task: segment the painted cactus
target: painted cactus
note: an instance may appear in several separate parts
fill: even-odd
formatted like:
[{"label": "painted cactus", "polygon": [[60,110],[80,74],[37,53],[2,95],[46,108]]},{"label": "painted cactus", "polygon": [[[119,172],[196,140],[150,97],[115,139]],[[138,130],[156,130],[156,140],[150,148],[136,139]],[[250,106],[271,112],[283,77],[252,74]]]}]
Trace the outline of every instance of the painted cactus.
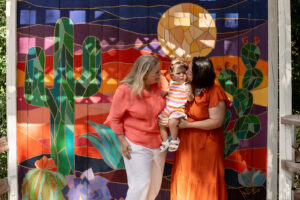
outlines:
[{"label": "painted cactus", "polygon": [[51,155],[60,173],[67,175],[74,172],[74,164],[75,160],[74,147],[74,127],[75,97],[88,97],[98,92],[101,84],[101,47],[99,39],[92,37],[87,37],[82,46],[82,73],[80,79],[75,79],[73,75],[74,71],[73,58],[73,46],[74,40],[73,35],[73,25],[70,19],[66,18],[62,18],[57,21],[55,28],[54,55],[54,64],[53,68],[54,74],[54,84],[52,89],[47,88],[44,83],[45,63],[45,55],[44,50],[39,47],[31,47],[28,51],[25,73],[25,98],[28,104],[49,108],[51,113],[50,117],[51,123]]},{"label": "painted cactus", "polygon": [[[249,43],[247,38],[243,39],[244,44],[241,50],[242,60],[246,68],[246,71],[243,77],[242,84],[242,88],[238,88],[238,79],[236,74],[233,70],[229,69],[225,69],[221,71],[218,78],[220,84],[224,90],[233,96],[233,105],[238,117],[237,121],[235,122],[233,130],[230,132],[225,132],[225,157],[229,156],[239,145],[239,140],[249,139],[255,136],[259,132],[261,127],[260,122],[257,116],[250,114],[253,104],[253,96],[249,91],[258,87],[261,83],[263,79],[263,74],[259,69],[255,68],[259,59],[260,55],[260,50],[257,44],[259,43],[259,39],[255,37],[254,43]],[[231,117],[231,113],[227,109],[225,116],[224,130],[226,130],[228,126]]]},{"label": "painted cactus", "polygon": [[52,158],[48,159],[45,155],[40,160],[36,161],[35,164],[36,168],[29,171],[26,175],[23,181],[22,188],[22,200],[44,199],[55,200],[60,199],[64,199],[63,195],[62,190],[67,184],[65,178],[61,174],[57,172],[57,169]]}]

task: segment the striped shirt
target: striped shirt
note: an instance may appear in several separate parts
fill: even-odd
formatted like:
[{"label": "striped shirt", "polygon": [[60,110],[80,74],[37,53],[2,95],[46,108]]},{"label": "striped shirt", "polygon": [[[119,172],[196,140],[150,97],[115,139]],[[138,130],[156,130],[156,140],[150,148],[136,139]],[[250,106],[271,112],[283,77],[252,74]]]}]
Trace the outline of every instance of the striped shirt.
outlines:
[{"label": "striped shirt", "polygon": [[178,108],[184,108],[187,101],[186,88],[185,84],[187,83],[185,82],[181,84],[177,82],[171,80],[168,94],[166,98],[166,105],[171,108],[173,107]]}]

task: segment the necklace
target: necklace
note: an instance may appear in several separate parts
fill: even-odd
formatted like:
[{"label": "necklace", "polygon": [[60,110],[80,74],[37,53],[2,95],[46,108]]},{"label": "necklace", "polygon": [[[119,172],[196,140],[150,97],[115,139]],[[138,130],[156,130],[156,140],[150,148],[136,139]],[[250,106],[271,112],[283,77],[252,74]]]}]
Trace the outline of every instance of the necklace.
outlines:
[{"label": "necklace", "polygon": [[203,90],[203,88],[199,89],[201,88],[196,88],[195,90],[195,94],[196,96],[201,94],[201,93]]}]

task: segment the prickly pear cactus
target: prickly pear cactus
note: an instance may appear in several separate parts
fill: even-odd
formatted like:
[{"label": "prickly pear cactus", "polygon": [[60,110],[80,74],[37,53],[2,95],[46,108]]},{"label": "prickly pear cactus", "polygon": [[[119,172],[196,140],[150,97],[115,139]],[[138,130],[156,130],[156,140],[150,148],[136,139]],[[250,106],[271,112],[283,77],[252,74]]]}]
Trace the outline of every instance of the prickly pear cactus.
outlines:
[{"label": "prickly pear cactus", "polygon": [[[234,129],[229,132],[225,132],[225,157],[229,156],[239,145],[239,141],[251,138],[255,136],[259,132],[261,127],[258,117],[254,115],[250,115],[253,103],[253,97],[250,91],[258,87],[261,83],[263,79],[263,74],[259,69],[255,68],[259,59],[260,55],[260,50],[257,44],[259,43],[259,39],[255,37],[254,43],[249,43],[247,38],[243,39],[244,44],[241,50],[242,60],[246,68],[246,71],[243,77],[242,84],[242,88],[238,88],[238,79],[236,74],[233,70],[229,69],[225,69],[221,71],[218,78],[220,84],[224,90],[233,96],[233,105],[235,110],[238,115],[238,118],[234,125]],[[226,130],[228,126],[231,117],[231,113],[227,110],[225,114],[224,130]]]},{"label": "prickly pear cactus", "polygon": [[54,64],[53,68],[54,74],[54,84],[52,89],[48,89],[44,84],[45,62],[45,54],[43,49],[39,47],[31,47],[28,51],[25,73],[25,98],[28,104],[43,107],[48,107],[50,111],[51,129],[51,155],[60,173],[66,175],[74,172],[74,164],[75,160],[74,149],[74,144],[75,98],[84,97],[88,97],[98,92],[101,84],[101,47],[99,39],[92,37],[86,38],[82,46],[82,74],[79,80],[74,79],[73,72],[74,65],[73,62],[73,48],[74,38],[73,24],[69,18],[61,18],[56,23],[55,30],[54,53]]}]

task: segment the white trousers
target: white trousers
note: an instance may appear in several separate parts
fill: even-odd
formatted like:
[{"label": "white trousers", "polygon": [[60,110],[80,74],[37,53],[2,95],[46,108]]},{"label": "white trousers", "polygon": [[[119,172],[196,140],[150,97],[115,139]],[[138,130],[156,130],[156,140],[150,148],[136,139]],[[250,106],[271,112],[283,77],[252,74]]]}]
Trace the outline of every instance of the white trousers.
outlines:
[{"label": "white trousers", "polygon": [[127,192],[126,200],[154,200],[158,194],[161,186],[165,162],[167,151],[161,153],[159,148],[155,149],[151,149],[140,145],[137,145],[131,142],[126,138],[130,145],[132,150],[131,154],[131,159],[129,160],[124,157],[125,169],[126,169],[128,184],[129,188]]}]

